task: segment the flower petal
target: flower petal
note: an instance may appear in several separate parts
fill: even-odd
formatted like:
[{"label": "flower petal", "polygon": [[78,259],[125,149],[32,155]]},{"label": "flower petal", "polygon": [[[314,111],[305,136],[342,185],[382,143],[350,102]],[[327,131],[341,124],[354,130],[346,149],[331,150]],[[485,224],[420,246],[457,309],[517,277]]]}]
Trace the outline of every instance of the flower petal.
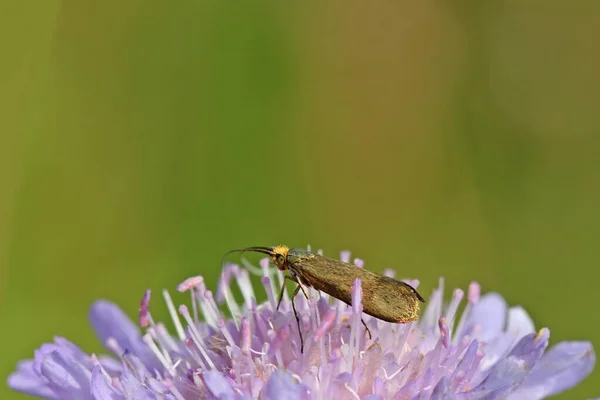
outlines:
[{"label": "flower petal", "polygon": [[505,325],[507,308],[506,303],[502,296],[497,293],[491,292],[481,297],[478,303],[474,305],[470,318],[469,325],[470,329],[475,331],[475,335],[479,340],[488,341],[503,331]]},{"label": "flower petal", "polygon": [[535,328],[533,322],[527,312],[520,306],[511,307],[508,312],[508,320],[506,329],[507,333],[515,335],[518,339],[527,334],[534,332]]},{"label": "flower petal", "polygon": [[531,333],[523,337],[514,347],[509,354],[509,356],[513,356],[523,360],[526,364],[526,369],[532,369],[541,357],[548,344],[549,336],[549,330],[546,328],[542,328],[538,334]]},{"label": "flower petal", "polygon": [[141,338],[139,329],[132,321],[118,306],[111,302],[103,300],[98,300],[91,307],[89,316],[90,322],[101,342],[106,345],[107,340],[111,338],[115,340],[123,350],[128,350],[139,356],[135,351],[140,348]]},{"label": "flower petal", "polygon": [[593,369],[596,359],[591,343],[587,342],[561,342],[554,346],[543,356],[523,383],[509,398],[510,400],[523,399],[539,399],[562,392],[576,385],[589,375]]},{"label": "flower petal", "polygon": [[434,389],[431,396],[430,400],[454,400],[454,395],[450,387],[450,383],[448,377],[444,376],[437,384]]},{"label": "flower petal", "polygon": [[102,367],[100,365],[96,365],[92,370],[91,385],[91,393],[94,400],[125,400],[125,397],[118,392],[107,380],[101,370]]},{"label": "flower petal", "polygon": [[49,380],[48,385],[56,394],[61,400],[74,399],[91,399],[90,383],[91,373],[75,360],[68,355],[66,350],[62,349],[57,349],[45,357],[41,365],[41,374]]},{"label": "flower petal", "polygon": [[527,363],[523,360],[514,356],[510,356],[495,364],[488,375],[479,385],[469,392],[469,399],[485,398],[492,393],[499,391],[505,392],[507,388],[509,392],[527,376],[528,372]]},{"label": "flower petal", "polygon": [[48,399],[58,399],[54,392],[47,385],[44,378],[41,377],[34,371],[33,360],[26,360],[18,363],[17,368],[17,372],[12,373],[8,378],[7,384],[11,389],[35,396],[36,396]]},{"label": "flower petal", "polygon": [[293,380],[290,374],[277,370],[272,374],[260,394],[260,400],[275,400],[279,399],[294,400],[308,399],[308,390],[306,386]]},{"label": "flower petal", "polygon": [[203,374],[202,377],[205,385],[209,391],[215,398],[222,399],[235,399],[236,397],[235,391],[233,389],[230,382],[224,377],[222,373],[216,370],[210,370]]},{"label": "flower petal", "polygon": [[145,386],[130,370],[126,369],[121,376],[121,383],[123,387],[123,390],[126,394],[127,398],[135,399],[154,400],[162,399],[165,397],[160,394],[156,393]]}]

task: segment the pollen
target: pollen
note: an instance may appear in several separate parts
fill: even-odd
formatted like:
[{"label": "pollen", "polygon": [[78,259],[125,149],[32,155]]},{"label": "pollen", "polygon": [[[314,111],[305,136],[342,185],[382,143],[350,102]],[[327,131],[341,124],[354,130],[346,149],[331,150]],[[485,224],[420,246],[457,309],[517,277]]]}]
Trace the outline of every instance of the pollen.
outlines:
[{"label": "pollen", "polygon": [[278,246],[274,246],[272,251],[273,251],[274,254],[280,254],[287,258],[288,252],[289,252],[289,248],[287,246],[283,245],[276,245]]}]

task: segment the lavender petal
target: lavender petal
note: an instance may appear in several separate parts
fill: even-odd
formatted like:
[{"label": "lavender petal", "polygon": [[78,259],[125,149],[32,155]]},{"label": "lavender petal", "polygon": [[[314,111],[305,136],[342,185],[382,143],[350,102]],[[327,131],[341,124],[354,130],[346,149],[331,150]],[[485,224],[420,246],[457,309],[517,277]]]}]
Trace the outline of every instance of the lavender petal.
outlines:
[{"label": "lavender petal", "polygon": [[101,367],[102,366],[98,365],[93,368],[92,372],[91,381],[91,392],[93,400],[125,400],[125,397],[118,392],[107,380],[101,371]]},{"label": "lavender petal", "polygon": [[535,366],[527,378],[523,383],[509,398],[510,400],[523,399],[539,399],[560,393],[576,385],[588,376],[594,368],[596,357],[591,344],[588,342],[562,342],[557,344],[548,351]]},{"label": "lavender petal", "polygon": [[477,325],[481,329],[477,336],[478,340],[488,341],[498,335],[504,328],[506,319],[507,307],[505,300],[499,294],[491,292],[481,297],[478,303],[474,305],[470,319],[470,327],[473,331]]},{"label": "lavender petal", "polygon": [[164,398],[159,394],[150,389],[145,385],[129,370],[125,370],[120,378],[124,393],[127,393],[127,398],[149,400],[157,400]]},{"label": "lavender petal", "polygon": [[448,377],[444,376],[437,384],[434,389],[431,396],[430,400],[454,400],[454,395],[450,387],[450,383]]},{"label": "lavender petal", "polygon": [[520,383],[527,376],[528,372],[527,365],[525,361],[514,356],[511,356],[498,362],[491,370],[489,374],[479,385],[468,393],[475,399],[485,398],[490,394],[499,390],[504,392],[507,388],[511,389]]},{"label": "lavender petal", "polygon": [[114,303],[103,300],[98,300],[92,305],[89,316],[90,322],[94,329],[100,341],[105,345],[108,339],[114,339],[123,350],[128,350],[139,356],[136,352],[141,346],[141,337],[139,329],[125,313]]},{"label": "lavender petal", "polygon": [[260,397],[261,400],[275,400],[279,399],[294,400],[302,400],[308,398],[308,389],[303,385],[301,383],[295,382],[289,374],[278,370],[273,373],[269,379],[261,392]]},{"label": "lavender petal", "polygon": [[219,399],[223,399],[227,400],[236,398],[236,394],[232,387],[230,382],[225,378],[221,372],[215,370],[211,370],[203,374],[202,377],[203,381],[209,391],[215,398]]},{"label": "lavender petal", "polygon": [[33,365],[33,360],[26,360],[18,363],[16,372],[12,373],[8,378],[7,383],[11,389],[31,395],[53,400],[58,398],[54,392],[47,386],[45,378],[38,375],[35,371]]},{"label": "lavender petal", "polygon": [[90,383],[91,373],[75,360],[68,355],[66,351],[62,349],[58,349],[44,357],[41,366],[41,372],[44,377],[48,379],[48,385],[56,394],[61,400],[74,399],[91,399]]}]

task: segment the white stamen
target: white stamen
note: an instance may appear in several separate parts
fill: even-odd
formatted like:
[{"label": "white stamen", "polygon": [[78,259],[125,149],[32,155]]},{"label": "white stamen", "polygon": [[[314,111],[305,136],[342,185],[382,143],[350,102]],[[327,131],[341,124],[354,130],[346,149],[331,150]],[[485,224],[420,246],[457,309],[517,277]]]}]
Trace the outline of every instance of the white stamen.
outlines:
[{"label": "white stamen", "polygon": [[185,306],[180,306],[180,311],[184,318],[188,324],[188,332],[190,333],[190,337],[199,350],[211,369],[215,369],[215,365],[210,358],[204,348],[201,341],[201,336],[199,332],[191,319],[190,315]]},{"label": "white stamen", "polygon": [[397,371],[390,375],[387,374],[387,372],[383,366],[379,368],[379,369],[383,371],[384,376],[386,380],[391,380],[401,372],[403,371],[405,367],[399,367]]},{"label": "white stamen", "polygon": [[148,335],[149,333],[153,340],[154,341],[158,342],[157,349],[159,349],[163,355],[163,356],[170,366],[172,363],[172,361],[165,344],[157,331],[156,326],[151,326],[147,331]]},{"label": "white stamen", "polygon": [[252,285],[250,281],[248,271],[246,270],[240,270],[238,275],[237,282],[245,302],[247,308],[251,305],[251,300],[255,299],[256,297],[254,293]]},{"label": "white stamen", "polygon": [[185,400],[185,398],[177,389],[174,385],[170,383],[167,385],[165,381],[165,383],[166,385],[170,391],[176,399],[177,400]]},{"label": "white stamen", "polygon": [[471,315],[474,304],[476,304],[479,299],[480,287],[476,282],[471,282],[468,292],[468,302],[464,309],[460,318],[453,337],[453,343],[457,343],[464,334],[465,325],[469,319]]},{"label": "white stamen", "polygon": [[[198,313],[198,306],[197,304],[195,290],[192,288],[190,291],[192,307],[192,314],[194,318],[194,322],[197,323],[199,322]],[[205,317],[206,319],[206,315],[205,313]]]},{"label": "white stamen", "polygon": [[120,357],[124,352],[124,351],[120,346],[116,339],[114,337],[110,337],[106,340],[105,344],[107,348],[111,350]]},{"label": "white stamen", "polygon": [[264,272],[263,269],[255,267],[255,266],[246,260],[247,259],[242,258],[241,260],[244,267],[247,270],[254,275],[259,276],[264,276]]},{"label": "white stamen", "polygon": [[178,316],[173,302],[168,291],[163,289],[163,297],[167,305],[170,317],[174,324],[179,340],[183,341],[185,338],[185,333],[182,325],[180,320]]},{"label": "white stamen", "polygon": [[151,335],[148,333],[143,335],[142,339],[150,348],[157,358],[172,377],[175,377],[175,372],[171,368],[172,364],[165,358],[163,354],[153,340]]},{"label": "white stamen", "polygon": [[238,305],[234,297],[228,282],[225,282],[224,277],[222,277],[221,282],[221,287],[223,295],[224,295],[227,306],[230,311],[233,320],[235,324],[237,329],[239,329],[239,322],[242,314]]},{"label": "white stamen", "polygon": [[465,293],[460,289],[456,289],[453,294],[452,300],[451,301],[447,308],[446,315],[446,319],[450,327],[453,325],[456,312],[461,301]]},{"label": "white stamen", "polygon": [[262,352],[251,349],[250,348],[250,352],[255,354],[257,355],[264,356],[268,353],[265,352]]},{"label": "white stamen", "polygon": [[216,322],[218,327],[218,320],[223,319],[224,319],[220,311],[218,306],[215,301],[214,298],[212,291],[208,290],[204,293],[204,298],[214,317],[215,317],[215,321]]},{"label": "white stamen", "polygon": [[277,306],[276,302],[274,298],[273,289],[273,285],[271,284],[271,280],[269,277],[265,276],[261,278],[261,281],[263,285],[273,312],[276,310],[276,306]]},{"label": "white stamen", "polygon": [[189,339],[185,339],[184,343],[186,350],[190,355],[196,363],[200,365],[201,369],[205,371],[209,369],[198,353],[194,351],[194,347],[192,346],[196,346],[195,342],[194,341],[191,337],[192,334],[190,332],[190,337]]},{"label": "white stamen", "polygon": [[360,396],[346,383],[344,383],[345,388],[350,392],[355,399],[360,400]]},{"label": "white stamen", "polygon": [[217,325],[222,334],[230,346],[234,346],[236,345],[228,329],[227,329],[225,321],[221,319],[217,321]]},{"label": "white stamen", "polygon": [[202,295],[198,296],[198,303],[201,309],[205,319],[206,323],[213,327],[217,327],[217,321],[219,318],[215,313],[213,308],[208,300],[207,301],[206,294],[209,292],[207,291]]}]

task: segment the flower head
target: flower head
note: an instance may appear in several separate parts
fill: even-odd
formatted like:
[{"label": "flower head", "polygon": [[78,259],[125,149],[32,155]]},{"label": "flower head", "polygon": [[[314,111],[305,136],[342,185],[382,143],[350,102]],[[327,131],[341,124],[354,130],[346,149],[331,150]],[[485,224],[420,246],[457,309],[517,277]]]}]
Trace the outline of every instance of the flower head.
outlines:
[{"label": "flower head", "polygon": [[[7,382],[13,389],[48,399],[273,399],[505,399],[540,399],[563,391],[577,384],[591,372],[595,363],[595,355],[590,342],[561,342],[546,352],[550,332],[546,327],[536,332],[530,318],[521,307],[508,308],[503,298],[494,292],[480,296],[480,285],[472,282],[468,290],[465,309],[459,317],[457,311],[465,293],[456,288],[448,304],[443,303],[443,279],[430,297],[420,320],[406,324],[387,323],[363,314],[361,304],[362,293],[360,279],[354,282],[352,307],[311,289],[307,300],[301,293],[295,299],[304,341],[304,352],[300,352],[299,334],[291,300],[286,292],[280,308],[276,311],[278,288],[285,282],[282,272],[269,268],[268,259],[263,259],[259,268],[227,265],[222,273],[216,294],[208,290],[202,277],[189,278],[177,290],[191,294],[191,310],[183,304],[176,309],[168,292],[162,292],[175,326],[175,335],[169,334],[163,324],[154,321],[149,311],[150,291],[145,293],[140,304],[139,323],[145,334],[113,303],[101,300],[94,303],[90,312],[90,320],[99,338],[114,356],[89,355],[67,340],[59,337],[34,352],[34,359],[20,362]],[[257,304],[248,271],[259,271],[267,302]],[[243,301],[240,305],[232,293],[233,282],[239,287]],[[372,336],[367,335],[360,318],[365,321]],[[230,318],[222,314],[223,303],[229,311]],[[356,267],[362,267],[362,260],[355,259]],[[343,252],[342,259],[350,259],[350,254]],[[415,288],[419,281],[406,281]]]}]

